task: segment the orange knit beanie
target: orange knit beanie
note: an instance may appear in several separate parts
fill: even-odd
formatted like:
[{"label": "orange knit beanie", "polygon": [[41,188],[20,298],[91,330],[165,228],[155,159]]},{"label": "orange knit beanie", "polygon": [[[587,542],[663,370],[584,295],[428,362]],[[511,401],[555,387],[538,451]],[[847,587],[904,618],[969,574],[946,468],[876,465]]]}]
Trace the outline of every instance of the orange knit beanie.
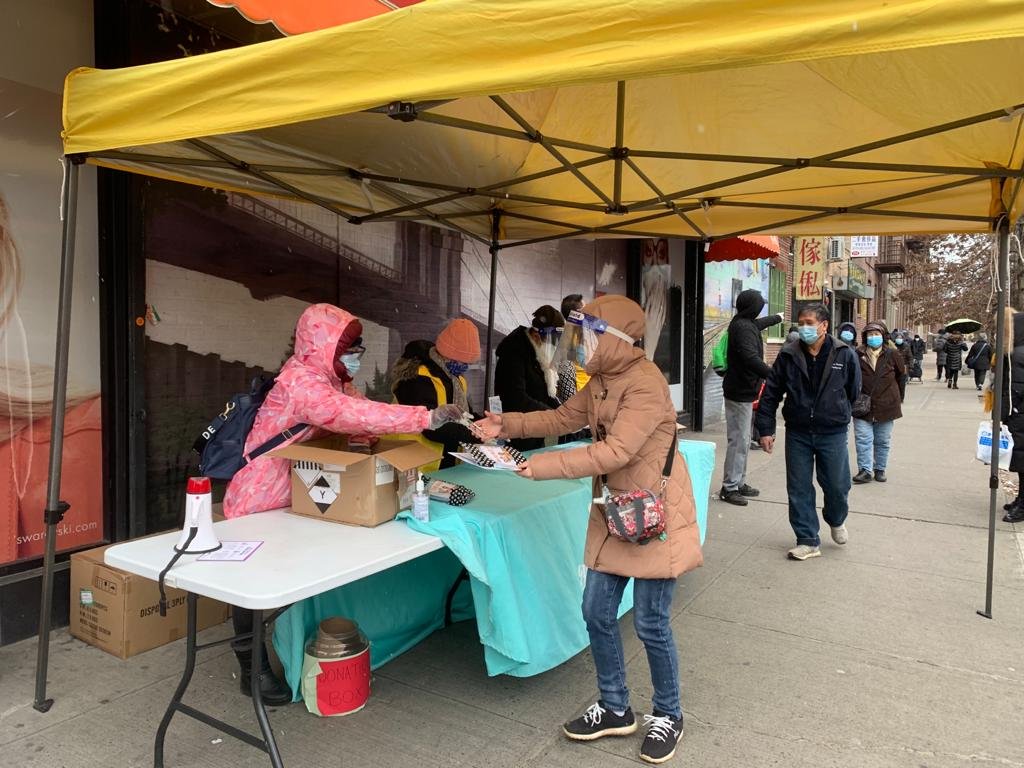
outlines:
[{"label": "orange knit beanie", "polygon": [[474,323],[467,319],[461,318],[451,321],[436,338],[436,347],[439,353],[448,359],[469,364],[476,363],[480,358],[481,352],[480,348],[479,333]]}]

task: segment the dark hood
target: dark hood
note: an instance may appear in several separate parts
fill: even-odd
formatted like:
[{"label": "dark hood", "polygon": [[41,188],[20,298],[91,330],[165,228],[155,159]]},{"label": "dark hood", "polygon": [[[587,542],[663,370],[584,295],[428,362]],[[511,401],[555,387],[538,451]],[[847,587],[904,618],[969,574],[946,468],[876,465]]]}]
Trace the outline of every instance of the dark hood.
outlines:
[{"label": "dark hood", "polygon": [[760,292],[754,289],[748,289],[743,291],[737,296],[736,303],[736,316],[752,320],[757,318],[763,309],[766,303],[764,298]]},{"label": "dark hood", "polygon": [[843,330],[847,330],[851,331],[856,338],[856,327],[854,323],[850,322],[844,322],[839,325],[837,330],[837,334],[842,332]]}]

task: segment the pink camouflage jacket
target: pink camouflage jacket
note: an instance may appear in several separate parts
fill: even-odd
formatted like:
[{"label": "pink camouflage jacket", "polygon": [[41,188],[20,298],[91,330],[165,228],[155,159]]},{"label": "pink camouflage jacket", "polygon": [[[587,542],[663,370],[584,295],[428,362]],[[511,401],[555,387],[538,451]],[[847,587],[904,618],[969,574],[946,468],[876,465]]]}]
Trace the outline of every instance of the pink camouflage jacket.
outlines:
[{"label": "pink camouflage jacket", "polygon": [[[419,432],[429,426],[430,413],[425,407],[384,404],[366,399],[351,383],[342,383],[334,369],[337,344],[345,329],[355,318],[347,312],[330,304],[315,304],[304,311],[296,326],[294,353],[284,365],[256,418],[244,448],[249,452],[297,422],[312,425],[284,444],[313,439],[329,432],[345,434],[381,434]],[[230,518],[289,506],[291,501],[290,469],[288,460],[265,455],[257,458],[237,473],[228,484],[223,503],[224,516]]]}]

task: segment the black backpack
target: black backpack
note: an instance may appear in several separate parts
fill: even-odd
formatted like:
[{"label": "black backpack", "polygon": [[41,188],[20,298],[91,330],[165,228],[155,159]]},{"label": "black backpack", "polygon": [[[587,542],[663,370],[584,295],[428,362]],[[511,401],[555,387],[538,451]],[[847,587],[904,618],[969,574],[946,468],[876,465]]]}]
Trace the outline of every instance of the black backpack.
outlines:
[{"label": "black backpack", "polygon": [[309,425],[300,423],[293,425],[250,452],[247,457],[244,453],[244,446],[258,411],[275,383],[275,379],[266,380],[262,376],[253,379],[249,393],[235,394],[226,404],[224,411],[213,419],[193,445],[193,449],[199,456],[199,468],[202,475],[215,479],[228,480],[251,461],[279,446]]}]

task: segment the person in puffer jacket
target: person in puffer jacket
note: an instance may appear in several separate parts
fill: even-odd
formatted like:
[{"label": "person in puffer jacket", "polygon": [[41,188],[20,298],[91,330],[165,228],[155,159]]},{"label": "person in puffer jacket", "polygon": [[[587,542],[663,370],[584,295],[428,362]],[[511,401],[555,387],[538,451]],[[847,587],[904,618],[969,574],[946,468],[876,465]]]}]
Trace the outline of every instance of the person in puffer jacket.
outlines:
[{"label": "person in puffer jacket", "polygon": [[[244,448],[247,453],[297,424],[308,424],[282,445],[319,438],[329,433],[364,435],[422,432],[462,418],[462,411],[456,405],[444,405],[432,410],[419,406],[392,405],[368,400],[351,384],[363,352],[360,321],[343,309],[327,304],[313,304],[304,311],[296,325],[294,352],[282,368],[255,419]],[[264,453],[240,470],[229,482],[223,502],[223,514],[229,518],[288,507],[291,502],[290,461]],[[259,687],[265,704],[277,706],[292,702],[292,692],[272,671],[263,653]],[[246,640],[231,643],[241,667],[241,692],[250,696],[251,642]],[[252,632],[253,612],[235,607],[232,614],[236,635]]]}]

